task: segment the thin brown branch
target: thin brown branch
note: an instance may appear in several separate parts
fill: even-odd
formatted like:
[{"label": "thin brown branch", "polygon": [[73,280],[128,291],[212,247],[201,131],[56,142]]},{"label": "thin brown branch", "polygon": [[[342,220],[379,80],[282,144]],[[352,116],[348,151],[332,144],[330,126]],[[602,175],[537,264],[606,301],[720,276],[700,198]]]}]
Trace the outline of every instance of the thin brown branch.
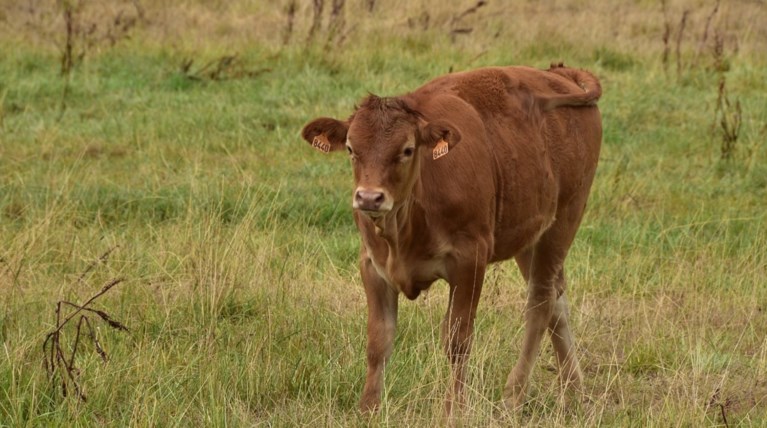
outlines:
[{"label": "thin brown branch", "polygon": [[71,306],[77,309],[90,312],[95,314],[99,316],[102,320],[106,322],[112,327],[116,329],[121,330],[128,332],[129,331],[127,327],[118,321],[111,318],[106,312],[99,310],[82,306],[66,301],[60,301],[60,302]]},{"label": "thin brown branch", "polygon": [[[109,360],[99,340],[89,318],[85,313],[93,313],[97,315],[112,327],[124,331],[128,331],[127,327],[118,321],[114,320],[104,311],[90,308],[89,305],[122,281],[124,279],[117,278],[106,283],[102,289],[81,305],[62,300],[57,302],[55,310],[55,329],[46,335],[43,345],[43,353],[44,365],[52,384],[58,371],[61,382],[61,390],[64,397],[68,395],[70,386],[80,401],[88,401],[78,381],[80,372],[75,365],[75,359],[80,346],[82,331],[85,327],[96,351],[105,363]],[[63,329],[72,319],[79,315],[79,317],[71,350],[68,359],[63,349],[61,336]],[[62,308],[66,304],[75,310],[62,319]],[[105,260],[111,250],[101,256],[100,260]],[[77,281],[81,280],[85,273]],[[61,374],[62,370],[67,374]]]},{"label": "thin brown branch", "polygon": [[[86,402],[86,398],[82,392],[80,385],[77,383],[75,369],[67,366],[66,358],[65,357],[63,351],[60,347],[56,348],[57,359],[60,363],[64,365],[67,376],[72,384],[79,399]],[[62,390],[65,397],[67,393],[66,382],[64,378],[62,378]]]},{"label": "thin brown branch", "polygon": [[467,16],[477,12],[479,9],[487,5],[487,1],[483,0],[480,0],[473,6],[467,9],[463,12],[454,18],[453,21],[455,22],[460,20]]},{"label": "thin brown branch", "polygon": [[125,280],[122,278],[116,278],[107,283],[97,294],[92,297],[81,306],[80,306],[71,314],[59,325],[55,331],[56,332],[60,331],[63,326],[71,319],[78,314],[93,301],[101,296],[106,293],[110,289]]},{"label": "thin brown branch", "polygon": [[[106,353],[100,343],[94,329],[91,324],[87,317],[83,316],[82,319],[87,329],[92,342],[94,345],[96,351],[102,359],[102,361],[106,363],[108,361],[108,357]],[[79,325],[78,328],[79,331]]]},{"label": "thin brown branch", "polygon": [[450,26],[451,27],[450,34],[451,39],[454,43],[458,35],[462,35],[469,34],[473,32],[473,28],[471,27],[461,26],[461,20],[466,17],[477,12],[480,8],[484,7],[488,2],[484,0],[480,0],[473,6],[467,9],[461,13],[453,17]]},{"label": "thin brown branch", "polygon": [[72,347],[69,361],[66,367],[69,370],[74,370],[75,366],[74,365],[74,360],[78,346],[79,346],[81,329],[82,328],[83,320],[87,318],[83,315],[81,315],[78,321],[74,341]]},{"label": "thin brown branch", "polygon": [[239,58],[238,54],[225,55],[210,61],[209,61],[195,71],[191,70],[195,59],[189,58],[183,60],[179,70],[185,78],[195,81],[221,81],[230,79],[249,78],[253,78],[258,76],[263,73],[270,72],[272,68],[252,69],[247,69]]}]

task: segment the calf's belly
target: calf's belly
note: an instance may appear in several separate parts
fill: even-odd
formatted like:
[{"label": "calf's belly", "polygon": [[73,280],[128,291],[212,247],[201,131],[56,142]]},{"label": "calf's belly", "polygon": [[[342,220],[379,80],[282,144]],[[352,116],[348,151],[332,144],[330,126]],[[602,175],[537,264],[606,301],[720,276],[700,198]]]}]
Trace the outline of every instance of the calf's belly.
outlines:
[{"label": "calf's belly", "polygon": [[542,234],[550,227],[554,220],[554,216],[537,215],[529,218],[515,225],[496,230],[495,236],[494,249],[490,262],[500,261],[510,259],[532,245],[536,243]]}]

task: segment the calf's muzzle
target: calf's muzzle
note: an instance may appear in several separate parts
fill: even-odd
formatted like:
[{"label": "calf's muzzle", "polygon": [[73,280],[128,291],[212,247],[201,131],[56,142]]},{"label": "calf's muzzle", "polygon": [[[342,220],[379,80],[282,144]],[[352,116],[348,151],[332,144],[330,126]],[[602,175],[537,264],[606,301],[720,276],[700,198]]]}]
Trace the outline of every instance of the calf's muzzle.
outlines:
[{"label": "calf's muzzle", "polygon": [[384,213],[381,211],[386,211],[384,205],[386,198],[384,192],[373,189],[364,189],[360,188],[355,191],[353,204],[353,208],[372,213]]}]

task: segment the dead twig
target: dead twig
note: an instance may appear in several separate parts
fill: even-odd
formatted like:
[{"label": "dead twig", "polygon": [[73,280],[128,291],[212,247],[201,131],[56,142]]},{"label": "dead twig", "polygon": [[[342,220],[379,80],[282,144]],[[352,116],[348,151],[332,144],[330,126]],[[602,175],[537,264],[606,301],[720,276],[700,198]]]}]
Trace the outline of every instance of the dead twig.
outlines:
[{"label": "dead twig", "polygon": [[[57,302],[55,312],[55,329],[47,334],[43,343],[43,362],[51,384],[55,384],[56,378],[60,378],[61,391],[64,397],[68,396],[70,388],[74,391],[74,395],[81,401],[86,402],[87,398],[78,380],[81,371],[75,366],[75,358],[81,343],[82,330],[85,329],[96,352],[104,362],[108,362],[108,356],[97,336],[91,321],[87,313],[96,315],[109,326],[119,331],[129,331],[125,325],[111,317],[107,312],[89,307],[93,302],[124,280],[120,278],[116,278],[107,282],[98,293],[94,295],[81,305],[63,300]],[[68,355],[62,343],[62,331],[74,318],[78,319],[75,329],[75,336]],[[118,247],[113,247],[92,263],[86,269],[78,278],[76,283],[82,282],[84,277],[99,263],[106,261],[110,253]],[[75,309],[63,318],[62,308],[66,305]]]},{"label": "dead twig", "polygon": [[714,408],[716,406],[719,410],[725,427],[730,427],[726,417],[725,408],[729,401],[729,399],[722,400],[720,395],[721,393],[721,388],[717,387],[712,396],[707,404],[707,410]]},{"label": "dead twig", "polygon": [[249,70],[238,57],[238,53],[230,55],[224,55],[208,62],[196,70],[191,70],[194,63],[194,58],[185,58],[180,65],[179,70],[183,76],[191,80],[198,81],[219,81],[244,78],[252,78],[272,70],[267,68]]},{"label": "dead twig", "polygon": [[456,28],[451,30],[451,35],[466,34],[471,34],[469,33],[473,32],[473,28],[469,27],[465,28]]},{"label": "dead twig", "polygon": [[453,18],[453,22],[456,22],[462,19],[467,16],[477,12],[479,9],[487,5],[487,1],[483,0],[479,0],[477,4],[465,10],[465,11],[458,15]]},{"label": "dead twig", "polygon": [[461,26],[461,21],[468,16],[474,14],[481,8],[487,5],[487,1],[483,0],[479,0],[474,6],[470,7],[459,14],[454,16],[450,24],[451,29],[450,34],[451,39],[454,43],[457,35],[462,35],[469,34],[473,32],[473,28],[469,27]]}]

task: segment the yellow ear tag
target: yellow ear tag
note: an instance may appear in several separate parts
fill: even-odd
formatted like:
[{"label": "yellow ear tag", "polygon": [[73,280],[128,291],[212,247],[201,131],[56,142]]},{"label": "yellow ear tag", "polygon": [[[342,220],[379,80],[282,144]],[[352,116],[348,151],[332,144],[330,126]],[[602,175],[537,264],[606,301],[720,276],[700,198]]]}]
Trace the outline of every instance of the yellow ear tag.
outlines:
[{"label": "yellow ear tag", "polygon": [[449,149],[447,141],[443,140],[442,138],[436,145],[433,150],[433,160],[435,160],[447,154],[448,154]]},{"label": "yellow ear tag", "polygon": [[315,136],[312,143],[313,147],[325,153],[329,153],[331,148],[331,144],[329,142],[327,138],[324,134],[320,134]]}]

